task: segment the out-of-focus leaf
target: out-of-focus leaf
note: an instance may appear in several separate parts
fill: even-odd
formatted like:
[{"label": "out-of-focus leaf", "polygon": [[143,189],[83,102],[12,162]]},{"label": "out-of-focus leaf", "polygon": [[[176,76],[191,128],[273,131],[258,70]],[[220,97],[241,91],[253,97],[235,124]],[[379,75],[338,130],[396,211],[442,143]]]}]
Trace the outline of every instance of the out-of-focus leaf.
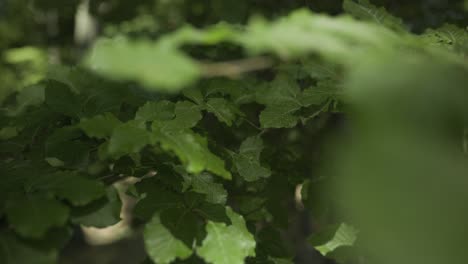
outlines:
[{"label": "out-of-focus leaf", "polygon": [[405,32],[406,28],[404,24],[402,19],[396,17],[387,12],[387,10],[383,7],[379,8],[372,4],[367,0],[345,0],[343,3],[343,7],[346,12],[352,15],[357,18],[371,21],[399,32]]},{"label": "out-of-focus leaf", "polygon": [[53,264],[57,262],[58,253],[56,249],[49,249],[45,250],[36,246],[21,240],[10,233],[0,233],[0,263],[5,264],[28,264],[32,263],[43,264]]},{"label": "out-of-focus leaf", "polygon": [[[359,22],[348,17],[331,18],[324,15],[313,14],[309,10],[303,9],[294,12],[287,16],[270,23],[264,20],[257,18],[252,20],[247,27],[247,32],[239,35],[237,41],[243,45],[247,50],[253,53],[273,52],[283,58],[294,58],[306,53],[314,52],[326,58],[339,63],[349,65],[350,61],[356,62],[352,58],[361,54],[359,50],[378,47],[383,49],[390,47],[389,43],[398,43],[399,39],[397,35],[377,25],[367,23]],[[356,52],[348,52],[352,45]]]},{"label": "out-of-focus leaf", "polygon": [[105,190],[104,186],[101,182],[94,179],[90,179],[74,171],[59,171],[59,172],[40,174],[30,178],[25,184],[27,188],[51,193],[60,198],[68,200],[72,204],[76,206],[82,206],[105,195]]},{"label": "out-of-focus leaf", "polygon": [[[45,154],[46,158],[50,161],[56,161],[53,163],[69,166],[78,166],[84,163],[88,157],[90,151],[89,149],[89,145],[79,139],[83,136],[81,132],[77,127],[70,126],[66,126],[61,128],[56,129],[47,139],[45,143]],[[64,144],[68,145],[64,148]]]},{"label": "out-of-focus leaf", "polygon": [[424,43],[427,44],[444,48],[448,50],[463,54],[468,54],[468,30],[465,28],[456,27],[458,26],[451,24],[446,24],[436,29],[428,29],[421,37]]},{"label": "out-of-focus leaf", "polygon": [[53,80],[48,80],[45,85],[45,102],[47,106],[55,112],[69,116],[74,117],[81,115],[81,104],[79,99],[74,92],[72,92],[70,87],[63,83]]},{"label": "out-of-focus leaf", "polygon": [[45,235],[49,228],[63,226],[66,222],[69,215],[69,209],[58,201],[41,195],[31,195],[29,196],[7,201],[6,213],[9,224],[13,227],[16,232],[26,237],[39,238]]},{"label": "out-of-focus leaf", "polygon": [[148,89],[164,91],[177,91],[195,81],[200,76],[200,71],[196,63],[177,49],[153,43],[148,40],[129,40],[124,38],[112,39],[102,39],[97,42],[87,59],[87,65],[95,71],[111,78],[119,80],[133,80],[145,85]]}]

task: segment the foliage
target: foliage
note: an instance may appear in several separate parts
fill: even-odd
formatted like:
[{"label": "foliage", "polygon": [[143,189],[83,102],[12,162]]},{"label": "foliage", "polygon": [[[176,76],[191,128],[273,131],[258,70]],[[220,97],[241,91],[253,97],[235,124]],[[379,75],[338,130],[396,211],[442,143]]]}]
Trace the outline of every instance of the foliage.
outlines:
[{"label": "foliage", "polygon": [[[305,6],[303,0],[269,4],[262,1],[136,1],[31,1],[32,8],[17,0],[0,4],[0,34],[1,38],[0,87],[0,263],[56,263],[75,226],[107,227],[119,221],[120,200],[112,183],[130,176],[140,178],[132,192],[138,201],[133,211],[136,225],[141,225],[149,262],[234,264],[241,263],[292,263],[295,259],[294,244],[286,234],[300,213],[313,215],[315,229],[308,243],[323,255],[342,262],[363,263],[434,263],[418,257],[425,245],[448,259],[447,263],[462,263],[467,259],[458,246],[466,246],[466,237],[452,235],[450,227],[436,234],[446,244],[426,243],[414,220],[405,220],[404,212],[390,228],[394,236],[375,227],[389,222],[379,218],[389,214],[374,204],[369,189],[374,188],[382,201],[388,201],[389,209],[399,211],[384,186],[398,193],[400,185],[390,180],[391,174],[411,176],[451,168],[449,175],[466,171],[463,158],[452,153],[452,136],[462,134],[467,118],[466,99],[468,35],[463,19],[447,19],[436,25],[441,12],[411,22],[391,14],[423,9],[417,0],[405,9],[383,8],[366,0],[322,1]],[[65,32],[75,23],[74,14],[82,7],[88,8],[89,25],[98,24],[103,28],[94,42],[78,43]],[[338,129],[335,121],[343,116],[357,117],[351,127],[356,135],[353,142],[341,141],[330,147],[326,139]],[[464,223],[463,208],[446,208],[436,203],[435,207]],[[406,193],[397,199],[401,204],[418,199]],[[455,12],[464,12],[460,3],[444,7]],[[433,165],[422,169],[424,152]],[[47,20],[35,24],[28,19],[32,12],[34,17]],[[399,237],[417,244],[398,245]],[[394,257],[387,256],[386,245],[396,252]],[[397,155],[406,146],[411,149],[406,155]],[[37,33],[37,28],[46,29],[47,37]],[[395,162],[397,169],[384,162],[384,158]],[[355,152],[340,149],[351,145]],[[404,251],[412,245],[415,253]],[[383,177],[365,177],[374,173]]]}]

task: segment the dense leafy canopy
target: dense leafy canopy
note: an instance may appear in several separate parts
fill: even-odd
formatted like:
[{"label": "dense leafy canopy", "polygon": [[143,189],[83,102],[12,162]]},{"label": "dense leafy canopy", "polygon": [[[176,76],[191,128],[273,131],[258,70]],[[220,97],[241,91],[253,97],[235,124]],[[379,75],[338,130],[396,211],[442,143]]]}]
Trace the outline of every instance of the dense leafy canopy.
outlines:
[{"label": "dense leafy canopy", "polygon": [[[302,261],[297,240],[290,235],[300,219],[312,217],[313,235],[306,240],[306,246],[342,263],[464,263],[468,258],[464,252],[468,235],[459,230],[468,218],[459,202],[466,198],[464,174],[468,171],[462,152],[466,152],[468,49],[467,15],[461,1],[381,1],[355,0],[333,1],[148,1],[49,1],[9,0],[0,4],[0,263],[56,263],[63,248],[71,238],[73,226],[106,227],[119,223],[122,204],[113,183],[131,176],[139,179],[126,193],[137,201],[133,212],[135,233],[142,232],[148,263],[202,263],[225,264],[258,263],[298,263]],[[349,114],[353,140],[327,143],[326,138],[337,130],[350,132],[336,123]],[[419,182],[425,182],[427,195],[416,196]],[[455,190],[448,195],[437,191],[437,186]],[[443,215],[460,222],[448,226]],[[420,252],[438,252],[425,259]],[[458,142],[463,140],[465,149],[458,150]],[[427,182],[414,175],[427,175]],[[447,173],[449,180],[438,179]],[[400,208],[408,203],[408,211]]]}]

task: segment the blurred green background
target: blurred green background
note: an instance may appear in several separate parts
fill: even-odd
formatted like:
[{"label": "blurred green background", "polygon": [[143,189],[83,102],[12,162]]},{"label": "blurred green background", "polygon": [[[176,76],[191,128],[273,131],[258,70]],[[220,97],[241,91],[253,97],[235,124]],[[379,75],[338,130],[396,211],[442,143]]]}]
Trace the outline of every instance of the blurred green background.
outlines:
[{"label": "blurred green background", "polygon": [[[334,194],[334,200],[343,215],[359,227],[359,246],[371,261],[364,263],[401,264],[465,264],[468,258],[468,172],[466,135],[468,116],[468,77],[466,70],[416,54],[404,57],[383,55],[366,57],[346,80],[345,85],[348,89],[345,108],[350,111],[336,129],[337,135],[330,140],[324,173],[331,175],[332,181],[323,188]],[[0,0],[0,102],[7,101],[14,92],[31,86],[48,74],[53,74],[59,64],[72,65],[79,63],[87,49],[98,36],[115,36],[120,34],[154,39],[187,23],[200,27],[223,21],[242,24],[253,15],[275,18],[301,7],[334,15],[342,13],[342,2],[338,0],[171,0]],[[421,33],[427,28],[437,27],[449,22],[465,28],[468,23],[466,1],[444,0],[374,0],[374,4],[386,7],[391,13],[402,18],[412,32]],[[132,262],[144,257],[141,242],[138,238],[107,247],[95,248],[85,245],[81,237],[76,237],[63,254],[63,263],[131,263],[124,256],[131,256]],[[304,253],[304,263],[327,263],[324,259],[316,257],[315,253]],[[298,236],[310,228],[306,225],[290,232]]]}]

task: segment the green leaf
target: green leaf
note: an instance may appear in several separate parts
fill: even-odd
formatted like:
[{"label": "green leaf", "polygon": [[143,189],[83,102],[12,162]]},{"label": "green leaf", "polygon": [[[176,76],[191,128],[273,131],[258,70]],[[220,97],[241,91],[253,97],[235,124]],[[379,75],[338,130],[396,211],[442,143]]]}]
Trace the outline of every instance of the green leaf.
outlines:
[{"label": "green leaf", "polygon": [[318,80],[323,80],[338,79],[339,75],[338,66],[323,61],[319,61],[312,59],[305,59],[301,61],[301,70],[306,72],[311,78]]},{"label": "green leaf", "polygon": [[232,224],[228,226],[224,223],[217,223],[209,221],[206,226],[207,235],[202,244],[197,250],[197,254],[205,260],[206,262],[216,264],[240,264],[244,263],[245,258],[250,256],[255,257],[255,249],[256,243],[254,237],[247,229],[243,217],[237,214],[228,207],[226,210]]},{"label": "green leaf", "polygon": [[323,255],[325,256],[340,247],[347,246],[353,246],[357,238],[358,230],[347,224],[343,223],[337,228],[327,229],[318,234],[312,236],[309,240],[312,245]]},{"label": "green leaf", "polygon": [[160,216],[157,214],[152,217],[150,222],[146,224],[144,231],[144,238],[146,250],[149,255],[151,259],[157,263],[166,264],[170,263],[178,258],[181,259],[185,259],[192,255],[192,250],[188,247],[181,241],[174,237],[168,229],[161,223]]},{"label": "green leaf", "polygon": [[229,126],[231,126],[236,117],[240,112],[234,105],[225,99],[223,98],[213,98],[208,100],[205,104],[205,109],[209,112],[213,113],[218,119],[220,121],[225,123]]},{"label": "green leaf", "polygon": [[39,238],[45,235],[50,228],[55,227],[63,226],[67,221],[69,214],[68,208],[58,201],[41,195],[31,195],[27,197],[23,197],[8,201],[6,207],[6,213],[9,224],[13,227],[16,232],[25,237]]},{"label": "green leaf", "polygon": [[60,128],[54,130],[54,131],[47,139],[46,143],[46,147],[47,149],[49,145],[59,144],[63,144],[66,142],[68,142],[79,139],[82,135],[81,131],[75,127],[67,126],[65,126]]},{"label": "green leaf", "polygon": [[215,95],[229,96],[230,100],[237,105],[246,104],[255,101],[255,94],[257,82],[256,80],[252,78],[245,77],[239,80],[235,80],[224,78],[212,79],[207,82],[206,92],[206,96],[209,97]]},{"label": "green leaf", "polygon": [[293,127],[298,123],[299,117],[293,113],[299,110],[301,106],[294,103],[281,103],[279,104],[269,105],[261,112],[260,117],[260,123],[263,128],[289,128]]},{"label": "green leaf", "polygon": [[113,114],[109,113],[104,114],[100,115],[88,119],[86,118],[82,119],[78,125],[88,136],[100,139],[106,138],[110,137],[115,127],[119,126],[122,122],[116,118]]},{"label": "green leaf", "polygon": [[296,125],[299,119],[300,118],[293,114],[302,107],[300,89],[295,80],[294,80],[289,76],[285,74],[279,74],[274,81],[265,87],[262,87],[257,94],[257,101],[262,104],[266,105],[266,107],[260,114],[260,123],[263,128],[275,128],[292,127]]},{"label": "green leaf", "polygon": [[205,103],[204,96],[200,89],[194,88],[184,90],[183,95],[196,103],[200,108],[212,113],[216,116],[219,121],[231,126],[237,115],[241,115],[242,113],[237,107],[236,105],[227,100],[223,98],[210,98]]},{"label": "green leaf", "polygon": [[[358,58],[362,56],[363,52],[376,47],[383,49],[390,48],[390,43],[401,43],[401,38],[393,32],[375,24],[360,22],[345,16],[337,17],[330,17],[326,15],[313,14],[309,9],[301,9],[293,12],[289,15],[273,22],[268,22],[257,17],[251,20],[244,33],[239,35],[236,41],[242,45],[249,51],[256,54],[270,52],[276,54],[285,59],[296,58],[305,54],[314,52],[331,61],[346,65],[353,66]],[[348,52],[351,46],[354,52]]]},{"label": "green leaf", "polygon": [[73,223],[91,227],[102,228],[113,225],[117,223],[121,220],[120,215],[122,204],[118,194],[113,186],[107,188],[106,192],[106,196],[98,200],[94,201],[89,204],[85,206],[77,207],[73,208],[71,214],[71,219]]},{"label": "green leaf", "polygon": [[235,165],[238,172],[245,180],[250,182],[258,180],[261,178],[266,178],[271,175],[271,171],[260,164],[260,155],[263,149],[263,143],[262,139],[258,136],[254,136],[248,138],[242,142],[238,154],[234,154],[233,159]]},{"label": "green leaf", "polygon": [[135,118],[137,120],[151,121],[160,120],[170,120],[174,118],[175,114],[175,104],[169,101],[164,100],[162,101],[152,102],[148,102],[144,105],[138,109]]},{"label": "green leaf", "polygon": [[30,263],[39,264],[53,264],[57,262],[58,253],[57,250],[53,249],[44,250],[19,239],[10,233],[0,233],[0,263],[5,264],[32,264]]},{"label": "green leaf", "polygon": [[175,32],[167,35],[160,40],[162,45],[175,47],[180,46],[186,44],[197,44],[212,45],[220,43],[227,40],[231,39],[235,33],[230,25],[225,23],[221,23],[209,27],[204,30],[200,30],[195,28],[190,25],[185,26],[181,28]]},{"label": "green leaf", "polygon": [[250,195],[245,195],[241,196],[237,196],[236,201],[239,211],[247,220],[251,220],[256,221],[265,218],[268,213],[264,207],[266,203],[266,198],[262,196]]},{"label": "green leaf", "polygon": [[[327,101],[333,94],[333,91],[331,87],[322,87],[318,86],[320,87],[311,87],[304,90],[302,94],[301,101],[302,105],[306,106],[307,107],[313,105],[320,105]],[[328,88],[329,89],[324,89],[324,88]]]},{"label": "green leaf", "polygon": [[194,82],[200,76],[200,71],[196,63],[191,59],[173,47],[153,43],[147,40],[131,40],[121,37],[116,39],[102,39],[98,40],[89,56],[86,60],[86,64],[95,71],[108,77],[119,80],[130,80],[137,81],[149,89],[158,91],[176,91]]},{"label": "green leaf", "polygon": [[463,28],[458,27],[455,25],[450,24],[446,24],[441,27],[436,29],[428,29],[424,34],[420,36],[426,45],[437,46],[444,48],[451,51],[459,52],[463,54],[468,54],[468,30]]},{"label": "green leaf", "polygon": [[325,102],[336,93],[333,81],[326,79],[317,82],[317,86],[307,88],[302,91],[295,80],[291,76],[284,73],[280,73],[273,82],[266,86],[261,88],[257,94],[257,102],[258,102],[267,106],[260,114],[260,123],[263,128],[290,128],[296,125],[300,118],[297,113],[301,108],[313,105],[319,105]]},{"label": "green leaf", "polygon": [[207,140],[201,136],[189,130],[177,132],[166,132],[159,130],[153,124],[153,137],[156,142],[159,142],[164,150],[174,152],[185,166],[187,172],[197,174],[205,170],[209,171],[226,179],[231,179],[231,173],[224,168],[224,161],[212,153],[208,148]]},{"label": "green leaf", "polygon": [[91,202],[100,198],[105,195],[105,190],[104,186],[101,182],[83,177],[75,173],[60,172],[53,175],[53,182],[49,183],[48,190],[52,191],[59,197],[68,200],[72,204],[76,206],[80,206],[85,205]]},{"label": "green leaf", "polygon": [[344,10],[355,17],[360,19],[372,21],[378,24],[389,28],[399,32],[406,32],[407,30],[402,19],[396,17],[387,12],[387,10],[383,7],[379,8],[373,5],[367,0],[344,0],[343,5]]},{"label": "green leaf", "polygon": [[296,105],[300,108],[302,106],[300,100],[301,91],[296,80],[289,75],[281,72],[275,78],[272,82],[258,90],[257,95],[257,102],[268,106],[271,105],[276,105],[285,104]]},{"label": "green leaf", "polygon": [[190,208],[185,207],[183,208],[172,208],[163,211],[160,215],[161,222],[164,227],[166,227],[173,236],[183,242],[187,247],[191,248],[197,241],[201,241],[205,237],[204,228],[204,219],[198,215]]},{"label": "green leaf", "polygon": [[[76,127],[69,126],[67,127],[62,127],[55,130],[47,139],[45,143],[45,154],[47,158],[55,158],[64,163],[64,165],[72,166],[73,165],[80,165],[84,163],[87,159],[90,151],[89,146],[84,141],[79,140],[83,135],[81,131]],[[63,148],[65,144],[67,147]]]},{"label": "green leaf", "polygon": [[164,122],[156,122],[152,123],[156,126],[159,126],[162,130],[167,131],[180,131],[186,129],[191,128],[197,125],[197,124],[202,118],[201,110],[200,106],[188,101],[178,101],[175,107],[175,118],[172,120]]},{"label": "green leaf", "polygon": [[110,139],[108,149],[109,154],[114,157],[121,157],[121,156],[138,152],[145,146],[150,143],[150,137],[148,132],[145,128],[140,126],[137,122],[131,121],[124,124],[117,126],[114,130]]},{"label": "green leaf", "polygon": [[206,201],[211,203],[218,204],[225,204],[227,197],[227,192],[224,188],[222,184],[216,183],[214,177],[209,173],[204,172],[198,175],[183,174],[186,186],[192,186],[192,190],[197,193],[204,194],[206,195]]},{"label": "green leaf", "polygon": [[53,80],[49,80],[46,82],[45,95],[45,102],[50,109],[57,113],[63,114],[71,117],[80,116],[81,112],[81,104],[79,98],[76,94],[71,91],[70,87],[63,83]]},{"label": "green leaf", "polygon": [[155,178],[149,178],[151,179],[146,179],[136,184],[137,193],[138,192],[142,198],[139,200],[134,209],[134,215],[139,218],[145,220],[150,219],[153,214],[172,208],[178,208],[183,207],[183,201],[180,195],[179,195],[173,191],[166,189],[162,183]]},{"label": "green leaf", "polygon": [[16,110],[16,112],[20,112],[26,108],[28,106],[34,106],[42,104],[45,100],[45,86],[42,84],[36,84],[38,85],[33,85],[24,87],[17,95],[16,98],[18,106]]},{"label": "green leaf", "polygon": [[194,102],[198,105],[203,105],[204,101],[204,96],[202,93],[201,89],[200,89],[197,87],[189,87],[191,88],[184,89],[182,92],[183,95]]},{"label": "green leaf", "polygon": [[[288,17],[289,18],[284,18],[271,24],[264,20],[259,18],[257,18],[249,23],[247,29],[248,34],[239,36],[239,42],[253,53],[259,53],[267,51],[273,52],[283,58],[292,58],[300,55],[312,50],[314,46],[318,46],[319,42],[322,45],[332,44],[336,47],[334,38],[317,38],[317,44],[314,45],[311,38],[307,37],[306,32],[297,25],[299,21],[295,21]],[[338,46],[337,48],[342,48]]]},{"label": "green leaf", "polygon": [[[0,184],[0,193],[4,197],[8,197],[10,193],[20,193],[24,192],[26,186],[27,190],[27,182],[36,177],[45,174],[49,173],[51,167],[44,162],[34,162],[26,161],[20,162],[15,162],[8,163],[4,162],[0,162],[0,173],[2,181],[2,184]],[[5,199],[3,202],[6,203]],[[34,173],[30,172],[34,171]]]},{"label": "green leaf", "polygon": [[205,219],[209,220],[213,222],[220,222],[228,224],[231,224],[231,221],[226,212],[226,209],[224,205],[204,202],[202,202],[202,203],[195,206],[194,211]]}]

